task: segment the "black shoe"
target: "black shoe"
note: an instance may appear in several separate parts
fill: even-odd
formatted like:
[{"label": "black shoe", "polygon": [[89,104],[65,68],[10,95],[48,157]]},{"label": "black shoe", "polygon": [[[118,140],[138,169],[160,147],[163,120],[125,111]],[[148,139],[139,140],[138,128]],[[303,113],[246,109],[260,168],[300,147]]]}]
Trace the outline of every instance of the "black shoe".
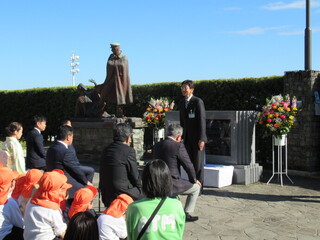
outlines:
[{"label": "black shoe", "polygon": [[186,222],[193,222],[198,220],[199,218],[200,217],[194,216],[192,216],[188,213],[186,213]]}]

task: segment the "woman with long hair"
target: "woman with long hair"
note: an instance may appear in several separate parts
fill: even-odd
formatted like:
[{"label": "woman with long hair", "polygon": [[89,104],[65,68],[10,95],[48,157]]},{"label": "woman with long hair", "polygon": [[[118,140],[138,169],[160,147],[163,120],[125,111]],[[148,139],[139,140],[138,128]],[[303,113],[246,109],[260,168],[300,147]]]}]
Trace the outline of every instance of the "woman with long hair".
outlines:
[{"label": "woman with long hair", "polygon": [[185,225],[185,214],[181,202],[174,198],[170,198],[172,187],[172,181],[170,172],[168,167],[163,160],[158,159],[149,162],[144,169],[142,179],[142,188],[146,198],[143,199],[130,204],[126,213],[126,219],[128,235],[127,240],[137,240],[141,230],[147,222],[150,217],[158,205],[160,207],[147,229],[142,236],[141,239],[182,239]]}]

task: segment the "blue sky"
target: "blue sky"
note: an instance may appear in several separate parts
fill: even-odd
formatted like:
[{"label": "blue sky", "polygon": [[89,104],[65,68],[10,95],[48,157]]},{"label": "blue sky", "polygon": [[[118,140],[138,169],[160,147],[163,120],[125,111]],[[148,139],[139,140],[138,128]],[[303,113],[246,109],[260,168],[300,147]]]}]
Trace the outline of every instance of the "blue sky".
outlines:
[{"label": "blue sky", "polygon": [[[73,50],[80,58],[80,71],[76,76],[76,83],[92,84],[87,81],[92,78],[101,84],[105,78],[105,64],[110,53],[109,42],[119,42],[123,51],[128,57],[132,84],[142,84],[162,82],[178,82],[188,79],[196,80],[270,76],[275,75],[283,75],[285,71],[304,70],[304,60],[305,0],[286,0],[282,1],[258,0],[129,0],[110,1],[106,0],[77,1],[59,0],[53,1],[41,0],[1,0],[0,5],[0,90],[10,90],[43,87],[71,86],[70,59]],[[311,20],[313,48],[312,53],[312,70],[320,70],[320,1],[312,1]]]}]

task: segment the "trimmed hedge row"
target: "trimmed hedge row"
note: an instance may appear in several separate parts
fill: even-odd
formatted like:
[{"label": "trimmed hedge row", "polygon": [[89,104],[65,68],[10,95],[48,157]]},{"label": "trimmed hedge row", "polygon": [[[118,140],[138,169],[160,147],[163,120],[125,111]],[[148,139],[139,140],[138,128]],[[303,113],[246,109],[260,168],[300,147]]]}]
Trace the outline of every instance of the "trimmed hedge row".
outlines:
[{"label": "trimmed hedge row", "polygon": [[[43,133],[47,136],[54,135],[61,120],[73,116],[74,114],[76,100],[78,96],[76,87],[56,87],[54,88],[41,88],[12,91],[0,91],[0,105],[1,109],[0,128],[0,134],[4,137],[4,129],[11,121],[18,121],[23,124],[25,131],[32,127],[31,118],[37,114],[41,114],[47,117],[47,130]],[[195,81],[195,95],[203,99],[207,110],[255,110],[265,103],[266,98],[283,92],[283,76],[270,76],[272,77],[233,79],[226,79]],[[157,98],[164,97],[172,98],[177,105],[182,96],[180,88],[181,82],[174,82],[172,83],[161,83],[141,85],[133,85],[132,88],[134,101],[132,104],[126,105],[124,109],[126,116],[131,117],[141,117],[145,111],[151,97]],[[257,152],[268,158],[263,149],[269,140],[260,139],[259,128],[257,128]],[[107,110],[110,114],[115,112],[115,105],[111,103],[107,103]]]},{"label": "trimmed hedge row", "polygon": [[48,120],[47,125],[46,135],[54,135],[57,127],[62,119],[73,115],[75,103],[77,96],[77,92],[75,87],[59,87],[55,88],[41,88],[24,90],[10,91],[0,91],[0,107],[2,110],[2,115],[0,119],[0,134],[4,136],[4,129],[11,121],[17,121],[22,123],[26,133],[26,130],[32,127],[32,117],[37,114],[40,114],[46,116]]}]

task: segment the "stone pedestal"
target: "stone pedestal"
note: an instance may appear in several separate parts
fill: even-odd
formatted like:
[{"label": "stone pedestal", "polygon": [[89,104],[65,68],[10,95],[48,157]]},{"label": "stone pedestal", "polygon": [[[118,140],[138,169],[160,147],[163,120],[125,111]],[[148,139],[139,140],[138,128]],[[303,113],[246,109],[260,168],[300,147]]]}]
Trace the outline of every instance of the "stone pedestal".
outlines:
[{"label": "stone pedestal", "polygon": [[288,135],[288,168],[291,169],[310,172],[316,172],[320,170],[320,149],[320,116],[317,116],[315,111],[314,96],[314,91],[320,91],[320,71],[296,71],[292,72],[286,72],[284,78],[284,94],[288,94],[291,96],[297,96],[298,101],[302,101],[302,111],[297,114],[297,121]]},{"label": "stone pedestal", "polygon": [[[206,145],[206,163],[211,164],[215,164],[230,165],[234,166],[233,179],[233,183],[240,184],[250,184],[259,181],[262,173],[262,166],[255,162],[255,111],[206,111],[206,130],[208,141]],[[173,112],[166,112],[167,125],[175,122],[179,123],[179,112]]]},{"label": "stone pedestal", "polygon": [[82,162],[89,162],[98,165],[100,160],[103,149],[111,143],[113,142],[113,128],[114,124],[121,122],[127,122],[133,127],[132,146],[136,152],[136,156],[138,161],[142,158],[144,151],[143,146],[144,138],[144,125],[141,118],[131,118],[121,119],[119,118],[101,119],[83,118],[81,119],[72,119],[72,122],[74,130],[74,138],[73,143],[75,148],[77,152],[78,159]]}]

